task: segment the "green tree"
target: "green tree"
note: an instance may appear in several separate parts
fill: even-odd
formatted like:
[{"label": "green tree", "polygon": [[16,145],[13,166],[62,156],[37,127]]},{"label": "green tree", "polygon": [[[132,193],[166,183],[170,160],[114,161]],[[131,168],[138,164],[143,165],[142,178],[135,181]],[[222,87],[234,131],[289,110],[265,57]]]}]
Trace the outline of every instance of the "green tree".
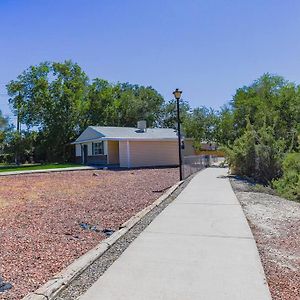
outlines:
[{"label": "green tree", "polygon": [[265,74],[249,86],[238,89],[231,103],[233,117],[233,121],[230,130],[233,128],[236,132],[236,137],[240,137],[246,129],[246,123],[248,118],[256,131],[265,125],[274,129],[274,135],[276,139],[285,139],[287,149],[293,150],[297,148],[297,143],[295,138],[299,130],[300,116],[300,98],[299,88],[295,84],[287,82],[283,77],[267,74]]},{"label": "green tree", "polygon": [[185,118],[183,123],[186,134],[186,136],[194,138],[196,142],[200,143],[204,141],[207,142],[216,142],[216,131],[218,118],[216,112],[211,108],[207,108],[203,106],[203,107],[193,109],[191,113]]},{"label": "green tree", "polygon": [[[173,99],[163,104],[160,114],[159,122],[159,126],[164,127],[177,129],[177,107],[176,100]],[[190,111],[191,109],[189,103],[186,101],[181,99],[179,103],[180,117],[180,119],[181,123],[185,123],[187,118],[189,118]]]},{"label": "green tree", "polygon": [[257,131],[257,140],[255,145],[256,161],[256,172],[254,178],[261,182],[265,184],[270,184],[274,178],[279,178],[282,174],[282,162],[284,157],[286,145],[284,139],[278,139],[275,137],[274,130],[271,126],[267,127],[264,124],[263,127]]},{"label": "green tree", "polygon": [[237,132],[235,129],[235,124],[233,111],[231,109],[228,105],[226,105],[222,107],[217,116],[216,128],[215,133],[216,131],[216,141],[221,145],[231,145],[237,137]]},{"label": "green tree", "polygon": [[[148,127],[155,126],[160,115],[164,101],[163,97],[151,87],[147,87],[125,83],[112,84],[102,79],[97,78],[90,83],[86,75],[78,65],[68,60],[63,63],[46,62],[30,67],[7,85],[8,93],[10,97],[9,101],[14,114],[19,116],[20,121],[24,124],[29,132],[38,129],[38,134],[35,140],[35,155],[43,160],[54,161],[66,161],[71,155],[69,144],[89,125],[118,126],[136,126],[137,121],[146,119]],[[26,137],[22,133],[21,138]]]},{"label": "green tree", "polygon": [[234,141],[233,146],[229,148],[228,146],[225,150],[227,156],[228,162],[232,172],[235,174],[240,175],[251,177],[255,177],[256,169],[256,159],[255,146],[257,138],[257,134],[250,122],[248,121],[244,134],[240,137]]},{"label": "green tree", "polygon": [[118,124],[122,126],[131,126],[135,127],[138,120],[146,120],[149,127],[152,127],[156,125],[164,100],[162,96],[155,90],[151,87],[147,87],[135,85],[132,85],[128,83],[119,83],[116,87],[116,99],[114,103],[114,111],[117,112],[117,116]]},{"label": "green tree", "polygon": [[6,86],[10,97],[9,101],[14,112],[19,115],[21,122],[29,128],[38,127],[44,136],[47,160],[52,161],[63,161],[67,158],[66,145],[77,136],[85,122],[83,112],[86,105],[85,100],[85,96],[87,92],[88,78],[78,65],[69,61],[62,63],[42,63],[37,66],[33,66],[24,71],[15,81],[12,81]]},{"label": "green tree", "polygon": [[117,123],[117,111],[115,111],[115,106],[116,90],[114,86],[107,81],[102,79],[97,78],[93,80],[92,84],[88,88],[87,99],[87,103],[85,109],[86,118],[85,119],[86,123],[83,127],[90,125],[106,126]]},{"label": "green tree", "polygon": [[231,148],[225,148],[231,169],[235,174],[250,177],[264,184],[270,184],[273,179],[281,177],[281,170],[282,160],[284,156],[285,142],[282,140],[277,140],[274,136],[274,129],[265,125],[260,129],[256,131],[253,125],[251,125],[249,119],[245,131],[242,136],[235,140]]},{"label": "green tree", "polygon": [[[300,87],[287,81],[283,77],[267,74],[265,74],[251,85],[238,89],[231,102],[230,106],[220,112],[220,117],[218,123],[217,135],[219,141],[227,146],[228,158],[232,168],[240,175],[249,176],[265,184],[270,184],[272,180],[277,179],[284,173],[289,173],[286,169],[282,170],[282,165],[283,157],[290,152],[299,152],[300,120]],[[282,187],[280,181],[277,186]]]},{"label": "green tree", "polygon": [[147,126],[152,127],[156,125],[164,100],[162,96],[155,90],[151,87],[147,87],[136,85],[132,85],[128,83],[119,83],[115,85],[111,84],[104,80],[98,78],[92,81],[94,82],[89,86],[88,93],[88,103],[86,113],[87,118],[86,118],[88,125],[117,126],[124,126],[135,127],[139,120],[147,120]]}]

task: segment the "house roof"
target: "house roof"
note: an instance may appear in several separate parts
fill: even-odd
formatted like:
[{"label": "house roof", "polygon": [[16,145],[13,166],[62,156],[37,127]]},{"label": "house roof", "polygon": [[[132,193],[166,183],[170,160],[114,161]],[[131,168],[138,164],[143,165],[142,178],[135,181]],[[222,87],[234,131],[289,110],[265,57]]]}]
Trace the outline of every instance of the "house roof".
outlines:
[{"label": "house roof", "polygon": [[115,127],[89,126],[76,140],[73,144],[81,143],[89,141],[102,140],[143,140],[147,141],[152,140],[177,140],[177,134],[176,130],[169,128],[147,128],[146,131],[142,131],[137,128],[131,127]]}]

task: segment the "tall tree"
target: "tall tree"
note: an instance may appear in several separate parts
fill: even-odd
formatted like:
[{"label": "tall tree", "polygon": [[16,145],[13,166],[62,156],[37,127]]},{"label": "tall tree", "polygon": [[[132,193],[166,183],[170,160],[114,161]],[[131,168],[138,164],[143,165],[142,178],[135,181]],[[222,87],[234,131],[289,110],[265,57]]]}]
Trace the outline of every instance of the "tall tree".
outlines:
[{"label": "tall tree", "polygon": [[183,124],[187,137],[193,137],[198,143],[205,142],[216,142],[216,130],[217,122],[218,118],[215,111],[211,108],[204,107],[195,108],[185,119]]},{"label": "tall tree", "polygon": [[66,146],[80,131],[84,123],[84,116],[83,112],[85,105],[85,97],[87,90],[88,78],[78,65],[69,61],[62,63],[42,63],[37,66],[33,66],[24,71],[15,81],[12,81],[6,86],[10,97],[9,101],[14,112],[19,115],[21,122],[27,125],[28,128],[37,127],[45,137],[45,141],[44,145],[47,159],[52,161],[66,159]]},{"label": "tall tree", "polygon": [[238,136],[241,136],[245,130],[247,117],[249,119],[255,130],[259,130],[263,126],[272,127],[274,130],[274,134],[277,139],[281,138],[285,139],[288,148],[296,149],[295,137],[296,133],[299,129],[300,117],[300,97],[299,88],[295,84],[287,82],[283,77],[265,74],[249,86],[238,89],[231,103],[234,120],[233,126]]},{"label": "tall tree", "polygon": [[86,119],[85,117],[86,125],[92,125],[96,126],[97,125],[106,126],[112,123],[116,124],[117,114],[114,110],[115,109],[116,88],[111,84],[107,81],[102,79],[96,78],[88,88],[86,109],[85,111]]},{"label": "tall tree", "polygon": [[163,97],[154,89],[151,87],[147,87],[135,85],[132,85],[128,83],[118,83],[116,87],[116,99],[114,103],[115,110],[118,114],[118,123],[122,126],[136,126],[138,120],[146,120],[149,127],[155,126],[164,101]]},{"label": "tall tree", "polygon": [[231,110],[230,106],[226,105],[224,105],[220,110],[217,115],[216,130],[216,141],[221,145],[225,145],[232,144],[236,138],[237,136],[237,132],[235,129],[234,115],[232,110]]},{"label": "tall tree", "polygon": [[216,133],[218,142],[224,145],[232,144],[234,140],[242,136],[246,129],[247,119],[256,131],[264,126],[273,128],[274,135],[276,139],[283,139],[286,143],[286,148],[290,150],[297,149],[298,143],[297,136],[300,132],[300,87],[287,81],[283,77],[267,74],[265,74],[250,85],[238,89],[229,105],[222,107],[219,114]]},{"label": "tall tree", "polygon": [[[288,187],[295,191],[299,191],[299,181],[297,176],[294,176],[294,169],[291,162],[299,155],[293,154],[299,152],[300,140],[300,87],[287,81],[283,77],[267,74],[265,74],[251,85],[238,89],[232,100],[230,109],[222,112],[218,132],[220,140],[226,144],[226,136],[230,142],[227,150],[229,162],[237,174],[249,176],[265,184],[272,184],[272,180],[277,179],[284,173],[285,180],[277,182],[281,189],[287,178],[294,180]],[[227,123],[229,135],[222,129]],[[288,157],[294,157],[290,162]],[[285,165],[286,158],[289,162]],[[285,167],[282,169],[282,162]]]},{"label": "tall tree", "polygon": [[[174,128],[175,130],[177,127],[177,113],[176,100],[173,99],[163,104],[159,120],[159,125],[162,127]],[[182,99],[179,102],[180,118],[181,123],[185,123],[187,118],[189,118],[189,115],[191,110],[190,106],[188,102]]]},{"label": "tall tree", "polygon": [[107,82],[107,81],[97,78],[93,82],[89,87],[87,96],[88,100],[87,110],[86,111],[87,121],[89,125],[116,126],[136,126],[137,121],[142,120],[146,120],[149,127],[155,126],[158,117],[164,100],[162,96],[155,90],[151,87],[147,87],[136,85],[132,85],[128,83],[118,83],[114,85]]},{"label": "tall tree", "polygon": [[68,60],[63,63],[46,62],[30,67],[7,85],[8,93],[10,97],[9,102],[14,113],[29,131],[33,129],[38,130],[38,137],[34,139],[36,152],[40,153],[40,157],[50,161],[60,161],[68,159],[67,145],[72,141],[89,125],[122,126],[136,126],[137,120],[146,120],[149,127],[155,126],[164,102],[163,97],[151,87],[147,87],[125,83],[112,84],[104,80],[97,78],[90,84],[86,75],[78,65]]}]

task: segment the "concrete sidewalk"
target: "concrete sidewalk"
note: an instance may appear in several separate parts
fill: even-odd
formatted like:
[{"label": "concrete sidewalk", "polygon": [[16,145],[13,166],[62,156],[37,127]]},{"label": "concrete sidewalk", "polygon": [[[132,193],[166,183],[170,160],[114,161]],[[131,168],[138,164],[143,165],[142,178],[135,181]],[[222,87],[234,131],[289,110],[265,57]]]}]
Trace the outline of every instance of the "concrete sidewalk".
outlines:
[{"label": "concrete sidewalk", "polygon": [[179,196],[151,223],[87,292],[79,300],[151,300],[193,300],[197,299],[210,300],[270,300],[271,298],[255,242],[242,210],[232,190],[229,180],[226,176],[227,169],[215,168],[209,168],[197,174]]}]

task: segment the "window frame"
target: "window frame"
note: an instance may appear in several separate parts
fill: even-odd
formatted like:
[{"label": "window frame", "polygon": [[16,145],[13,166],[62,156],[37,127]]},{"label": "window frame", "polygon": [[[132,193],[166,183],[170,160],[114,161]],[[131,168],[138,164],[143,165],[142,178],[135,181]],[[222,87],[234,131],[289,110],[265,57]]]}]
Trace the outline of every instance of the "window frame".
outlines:
[{"label": "window frame", "polygon": [[[99,156],[104,155],[104,142],[102,141],[98,141],[100,142],[93,142],[92,145],[92,150],[93,156]],[[95,153],[97,152],[99,151],[99,153]],[[98,146],[99,145],[101,146]]]}]

